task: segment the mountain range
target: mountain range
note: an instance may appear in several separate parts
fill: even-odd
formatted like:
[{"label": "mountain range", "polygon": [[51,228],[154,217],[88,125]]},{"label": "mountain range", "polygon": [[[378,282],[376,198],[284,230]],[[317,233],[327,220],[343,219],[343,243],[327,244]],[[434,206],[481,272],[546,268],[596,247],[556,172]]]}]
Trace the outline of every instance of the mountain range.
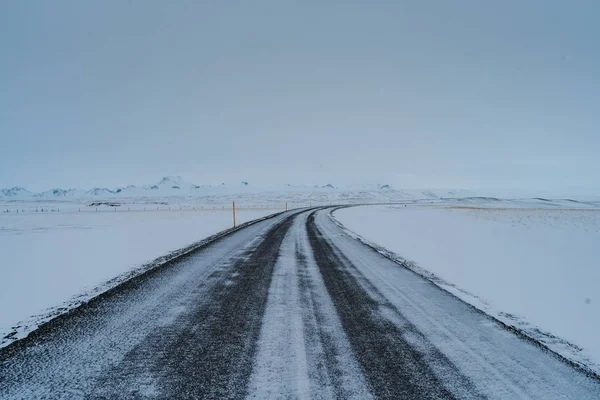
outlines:
[{"label": "mountain range", "polygon": [[75,199],[96,198],[106,198],[167,197],[193,197],[240,193],[281,192],[300,192],[323,193],[331,192],[346,193],[379,192],[394,192],[401,197],[420,198],[463,197],[474,196],[472,192],[465,190],[397,190],[388,184],[376,184],[337,186],[331,183],[320,185],[302,185],[284,184],[256,186],[244,181],[237,184],[199,185],[188,182],[179,176],[165,176],[156,183],[141,186],[129,185],[114,189],[95,187],[88,190],[76,189],[67,189],[57,188],[38,193],[32,192],[22,187],[16,187],[0,190],[0,198],[10,200],[62,199],[71,198]]}]

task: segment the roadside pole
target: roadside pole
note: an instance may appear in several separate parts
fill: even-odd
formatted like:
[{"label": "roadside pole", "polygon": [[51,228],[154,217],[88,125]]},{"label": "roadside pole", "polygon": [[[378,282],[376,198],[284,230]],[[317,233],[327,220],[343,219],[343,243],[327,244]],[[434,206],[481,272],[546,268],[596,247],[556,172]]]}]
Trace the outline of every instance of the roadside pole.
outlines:
[{"label": "roadside pole", "polygon": [[285,209],[287,212],[288,210],[288,203],[286,200]]},{"label": "roadside pole", "polygon": [[235,201],[233,201],[232,204],[233,220],[233,226],[235,229],[236,225],[236,214]]}]

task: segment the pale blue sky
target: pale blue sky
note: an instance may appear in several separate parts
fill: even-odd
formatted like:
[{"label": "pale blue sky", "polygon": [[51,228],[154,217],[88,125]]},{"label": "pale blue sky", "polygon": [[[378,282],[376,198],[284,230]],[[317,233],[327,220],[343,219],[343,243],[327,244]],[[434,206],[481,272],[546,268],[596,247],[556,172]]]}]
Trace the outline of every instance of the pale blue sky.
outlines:
[{"label": "pale blue sky", "polygon": [[35,190],[62,187],[112,186],[153,182],[165,175],[178,175],[197,183],[239,182],[352,183],[382,182],[405,187],[534,188],[564,190],[577,186],[600,189],[600,1],[474,1],[319,2],[179,1],[6,1],[0,3],[0,187],[19,185]]}]

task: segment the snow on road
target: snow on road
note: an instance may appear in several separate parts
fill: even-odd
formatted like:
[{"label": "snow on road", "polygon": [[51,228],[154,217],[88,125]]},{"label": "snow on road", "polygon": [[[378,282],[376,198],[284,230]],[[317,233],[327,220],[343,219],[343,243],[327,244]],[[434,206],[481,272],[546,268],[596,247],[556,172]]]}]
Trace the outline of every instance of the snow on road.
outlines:
[{"label": "snow on road", "polygon": [[[62,312],[61,307],[69,307],[108,288],[105,282],[132,271],[170,252],[184,247],[232,226],[231,210],[129,212],[121,211],[54,213],[0,213],[0,346],[25,335],[50,316]],[[273,213],[276,210],[237,210],[237,222],[241,223]]]},{"label": "snow on road", "polygon": [[445,398],[478,399],[554,398],[579,399],[600,398],[600,382],[573,368],[554,355],[507,330],[499,324],[428,281],[382,256],[347,234],[330,218],[330,210],[293,210],[239,229],[164,266],[140,275],[41,327],[27,338],[0,350],[0,398],[39,398],[341,398],[432,399]]},{"label": "snow on road", "polygon": [[335,212],[336,218],[353,232],[409,261],[407,265],[421,274],[429,277],[440,286],[473,305],[507,324],[516,327],[566,357],[600,374],[600,343],[597,339],[600,332],[600,298],[598,294],[600,247],[600,210],[479,208],[475,204],[467,207],[391,206],[372,206],[341,209]]},{"label": "snow on road", "polygon": [[281,246],[273,275],[258,345],[258,352],[251,377],[248,398],[253,399],[278,398],[318,399],[335,398],[335,393],[340,392],[345,399],[372,399],[359,366],[352,356],[352,350],[321,277],[308,240],[306,229],[308,212],[296,217]]}]

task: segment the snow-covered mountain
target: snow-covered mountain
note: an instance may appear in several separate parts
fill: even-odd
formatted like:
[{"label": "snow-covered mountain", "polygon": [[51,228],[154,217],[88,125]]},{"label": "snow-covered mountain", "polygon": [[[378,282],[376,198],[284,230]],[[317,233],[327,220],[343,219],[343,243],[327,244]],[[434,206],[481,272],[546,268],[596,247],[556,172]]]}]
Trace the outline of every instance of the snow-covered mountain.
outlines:
[{"label": "snow-covered mountain", "polygon": [[31,198],[33,195],[33,193],[21,187],[12,187],[14,188],[6,189],[1,189],[0,192],[0,197],[5,198],[12,198],[16,199],[25,198]]},{"label": "snow-covered mountain", "polygon": [[198,186],[188,182],[179,176],[168,176],[163,178],[155,185],[161,190],[187,190],[192,189]]},{"label": "snow-covered mountain", "polygon": [[398,190],[387,184],[373,184],[340,186],[330,183],[319,185],[276,184],[255,186],[246,181],[234,184],[228,184],[224,183],[213,185],[208,184],[200,185],[189,182],[178,176],[165,176],[156,183],[139,186],[131,185],[111,189],[100,187],[95,187],[89,190],[57,188],[39,193],[33,193],[21,187],[0,190],[0,198],[8,200],[64,200],[68,198],[79,199],[149,198],[174,197],[191,198],[209,196],[232,196],[238,194],[250,194],[268,193],[272,196],[282,193],[294,193],[295,197],[303,198],[316,197],[329,200],[341,199],[358,201],[365,200],[393,201],[407,199],[437,199],[447,197],[464,197],[475,196],[473,192],[462,190]]},{"label": "snow-covered mountain", "polygon": [[81,197],[85,195],[85,191],[78,189],[66,189],[56,188],[44,192],[33,194],[33,197],[46,198],[76,198]]},{"label": "snow-covered mountain", "polygon": [[110,196],[116,194],[115,192],[109,189],[105,188],[94,188],[85,192],[86,195],[95,196]]}]

